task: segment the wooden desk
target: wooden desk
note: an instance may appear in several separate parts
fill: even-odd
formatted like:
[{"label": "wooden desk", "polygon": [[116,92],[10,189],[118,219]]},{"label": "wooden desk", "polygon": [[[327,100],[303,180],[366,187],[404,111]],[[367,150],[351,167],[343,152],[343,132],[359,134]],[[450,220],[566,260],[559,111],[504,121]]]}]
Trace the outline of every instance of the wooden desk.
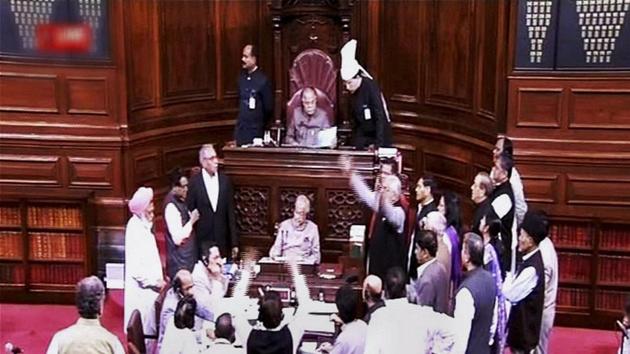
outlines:
[{"label": "wooden desk", "polygon": [[357,170],[368,179],[373,180],[376,167],[374,153],[363,151],[297,148],[235,147],[225,147],[223,151],[224,157],[222,168],[231,178],[234,185],[237,229],[241,238],[241,248],[249,246],[257,248],[263,255],[267,255],[274,240],[274,224],[292,217],[294,204],[297,195],[304,194],[311,200],[311,210],[309,218],[319,226],[322,261],[336,263],[339,256],[348,254],[349,227],[353,224],[367,224],[369,215],[368,210],[358,201],[338,167],[338,157],[345,154],[353,157]]}]

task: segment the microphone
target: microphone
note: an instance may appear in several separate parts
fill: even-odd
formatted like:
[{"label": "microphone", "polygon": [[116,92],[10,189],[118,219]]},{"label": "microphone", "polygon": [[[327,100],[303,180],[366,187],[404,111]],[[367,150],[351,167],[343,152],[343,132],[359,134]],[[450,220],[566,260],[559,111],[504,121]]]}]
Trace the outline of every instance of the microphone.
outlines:
[{"label": "microphone", "polygon": [[617,320],[616,323],[617,328],[618,326],[618,330],[620,330],[625,338],[628,339],[630,338],[628,332],[627,328],[624,325],[621,321]]}]

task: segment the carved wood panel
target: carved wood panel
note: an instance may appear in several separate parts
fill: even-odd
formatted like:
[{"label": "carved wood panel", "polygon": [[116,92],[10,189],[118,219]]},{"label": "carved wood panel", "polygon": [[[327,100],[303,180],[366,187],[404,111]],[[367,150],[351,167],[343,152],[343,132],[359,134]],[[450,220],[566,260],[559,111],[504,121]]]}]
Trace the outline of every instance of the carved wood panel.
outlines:
[{"label": "carved wood panel", "polygon": [[0,73],[0,111],[15,112],[44,113],[59,113],[60,107],[58,97],[58,75],[42,74],[12,73]]},{"label": "carved wood panel", "polygon": [[270,205],[270,189],[266,187],[242,186],[236,186],[234,192],[234,197],[235,209],[237,228],[239,235],[267,235],[268,225],[269,216],[268,212]]},{"label": "carved wood panel", "polygon": [[31,155],[7,154],[0,154],[0,184],[34,185],[54,187],[58,187],[63,184],[62,177],[61,157],[57,156]]},{"label": "carved wood panel", "polygon": [[608,88],[588,88],[590,89],[577,88],[571,89],[569,96],[569,102],[568,123],[570,128],[616,129],[630,129],[630,88],[622,89],[614,87]]},{"label": "carved wood panel", "polygon": [[129,9],[125,13],[126,18],[124,22],[125,26],[127,48],[134,48],[127,52],[127,74],[129,106],[132,111],[139,109],[153,107],[156,103],[156,84],[157,76],[155,75],[156,57],[156,51],[153,40],[156,31],[154,20],[155,2],[151,1],[132,1],[125,5]]},{"label": "carved wood panel", "polygon": [[302,51],[309,48],[316,48],[325,52],[335,59],[338,56],[340,32],[332,18],[315,15],[300,16],[286,25],[286,33],[291,35],[287,35],[288,60],[289,64]]},{"label": "carved wood panel", "polygon": [[517,126],[522,127],[546,127],[559,128],[561,124],[562,103],[562,88],[548,88],[544,89],[536,88],[519,88],[518,92],[517,111]]},{"label": "carved wood panel", "polygon": [[176,103],[207,100],[215,98],[216,68],[215,42],[209,34],[214,25],[211,11],[215,10],[211,2],[199,1],[189,1],[181,3],[177,1],[159,2],[160,26],[160,54],[161,58],[160,73],[162,81],[162,93],[165,103]]},{"label": "carved wood panel", "polygon": [[[421,82],[420,69],[422,62],[420,54],[423,48],[422,34],[423,22],[419,20],[421,2],[414,1],[406,2],[389,2],[384,8],[384,18],[387,25],[383,27],[383,52],[391,55],[383,55],[383,68],[404,68],[404,75],[383,75],[381,79],[388,92],[388,98],[393,101],[413,103],[419,103],[419,95]],[[371,73],[371,68],[367,68]]]},{"label": "carved wood panel", "polygon": [[280,220],[277,221],[282,221],[293,217],[294,208],[296,199],[298,195],[303,194],[309,199],[311,207],[307,218],[312,221],[317,223],[315,214],[317,205],[316,200],[316,189],[310,188],[280,188]]},{"label": "carved wood panel", "polygon": [[327,238],[348,239],[351,224],[360,224],[364,222],[364,213],[360,202],[352,191],[346,190],[331,190],[327,190],[328,218],[328,229]]},{"label": "carved wood panel", "polygon": [[426,102],[430,104],[448,106],[446,107],[468,111],[472,104],[472,92],[474,77],[473,65],[476,60],[474,43],[475,25],[474,11],[475,1],[460,2],[456,1],[432,1],[428,12],[430,53],[428,57],[427,77]]},{"label": "carved wood panel", "polygon": [[67,90],[68,114],[110,115],[110,104],[108,100],[109,83],[106,77],[66,77]]},{"label": "carved wood panel", "polygon": [[[237,87],[237,81],[238,75],[241,69],[241,62],[242,50],[245,44],[254,42],[258,46],[260,51],[262,45],[260,36],[257,32],[257,27],[260,22],[259,13],[259,6],[265,6],[264,2],[256,1],[220,1],[215,3],[217,8],[216,15],[216,19],[220,27],[218,33],[214,34],[218,41],[217,60],[220,68],[218,72],[220,79],[220,91],[224,98],[234,98],[238,96]],[[259,52],[258,64],[263,72],[265,72],[270,79],[271,77],[272,63],[263,61]]]},{"label": "carved wood panel", "polygon": [[501,15],[505,10],[506,3],[499,1],[477,1],[476,15],[482,23],[479,27],[478,41],[481,41],[480,50],[477,54],[477,59],[479,62],[476,67],[478,69],[478,80],[475,86],[476,93],[475,98],[479,116],[496,122],[496,115],[500,114],[499,107],[504,107],[504,103],[499,101],[505,97],[498,82],[503,82],[505,73],[502,69],[503,66],[496,65],[505,60],[505,50],[499,47],[498,43],[504,43],[505,31],[502,31],[503,20]]},{"label": "carved wood panel", "polygon": [[113,162],[111,157],[68,157],[70,174],[69,177],[69,185],[75,187],[87,187],[97,189],[111,189],[114,177],[113,174]]}]

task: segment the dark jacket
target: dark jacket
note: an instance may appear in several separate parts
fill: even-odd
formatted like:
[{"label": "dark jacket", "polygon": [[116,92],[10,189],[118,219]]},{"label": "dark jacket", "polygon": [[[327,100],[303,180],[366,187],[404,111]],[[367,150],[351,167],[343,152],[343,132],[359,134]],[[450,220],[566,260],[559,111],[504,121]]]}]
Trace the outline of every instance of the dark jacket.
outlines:
[{"label": "dark jacket", "polygon": [[198,244],[199,244],[199,255],[207,254],[208,248],[211,243],[216,243],[223,255],[229,257],[231,253],[231,248],[238,246],[238,238],[236,230],[236,226],[234,210],[233,187],[228,177],[222,173],[218,171],[219,191],[216,211],[213,210],[208,195],[207,190],[203,181],[202,172],[201,172],[191,178],[187,199],[188,208],[192,211],[196,209],[200,212],[200,217],[194,227]]},{"label": "dark jacket", "polygon": [[475,312],[472,321],[468,340],[466,354],[490,354],[489,342],[490,338],[490,331],[494,310],[494,306],[497,293],[496,283],[491,273],[480,267],[465,274],[465,278],[460,286],[458,293],[462,289],[466,289],[471,293],[474,303]]},{"label": "dark jacket", "polygon": [[[271,118],[273,111],[273,100],[271,84],[263,72],[259,68],[250,74],[245,71],[241,71],[238,81],[239,105],[239,111],[234,134],[237,145],[251,144],[254,138],[262,138],[265,125]],[[256,100],[252,109],[250,106],[250,98]]]},{"label": "dark jacket", "polygon": [[[168,225],[166,225],[165,232],[166,236],[167,256],[167,267],[168,275],[172,280],[179,269],[186,269],[192,272],[194,265],[196,262],[198,254],[198,247],[194,233],[182,242],[179,246],[175,244],[172,236],[169,231]],[[180,200],[171,192],[169,192],[164,199],[164,209],[166,215],[166,206],[171,203],[176,207],[180,215],[181,225],[185,225],[190,219],[189,211],[186,203]]]},{"label": "dark jacket", "polygon": [[530,294],[512,307],[508,324],[508,334],[507,343],[512,348],[528,352],[537,346],[539,338],[542,320],[542,315],[544,304],[544,267],[541,252],[536,250],[536,253],[519,265],[517,272],[517,276],[526,268],[530,266],[534,268],[538,277],[536,285]]},{"label": "dark jacket", "polygon": [[364,148],[372,144],[378,147],[392,147],[392,135],[390,122],[388,121],[383,102],[382,94],[376,82],[363,76],[361,84],[357,90],[351,95],[351,110],[355,125],[353,135],[354,145],[358,148]]}]

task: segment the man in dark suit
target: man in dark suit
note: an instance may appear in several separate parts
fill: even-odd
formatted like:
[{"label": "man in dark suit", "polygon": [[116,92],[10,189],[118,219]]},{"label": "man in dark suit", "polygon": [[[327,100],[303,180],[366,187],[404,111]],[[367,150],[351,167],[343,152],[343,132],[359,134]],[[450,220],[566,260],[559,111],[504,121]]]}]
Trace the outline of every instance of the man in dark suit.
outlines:
[{"label": "man in dark suit", "polygon": [[432,230],[421,230],[415,237],[414,241],[415,247],[415,254],[417,261],[420,265],[418,269],[418,279],[411,282],[411,288],[408,292],[410,300],[420,305],[432,307],[435,312],[442,313],[447,313],[448,309],[449,287],[449,277],[443,265],[436,260],[436,256],[438,245],[437,236]]},{"label": "man in dark suit", "polygon": [[202,168],[201,172],[191,178],[187,201],[189,210],[198,210],[200,215],[199,219],[194,228],[199,246],[199,256],[207,254],[211,244],[217,244],[222,254],[231,254],[233,260],[238,256],[238,237],[236,231],[232,185],[228,177],[218,171],[218,159],[213,144],[204,144],[199,151],[199,160]]},{"label": "man in dark suit", "polygon": [[[414,226],[414,234],[418,234],[420,229],[419,226],[420,221],[432,211],[437,211],[437,204],[434,198],[434,194],[437,190],[437,183],[432,176],[423,176],[418,179],[415,189],[416,195],[416,201],[418,202],[416,216]],[[414,244],[412,241],[409,245],[407,252],[408,262],[408,274],[410,279],[416,279],[417,275],[416,271],[418,266],[416,259],[413,255]]]}]

